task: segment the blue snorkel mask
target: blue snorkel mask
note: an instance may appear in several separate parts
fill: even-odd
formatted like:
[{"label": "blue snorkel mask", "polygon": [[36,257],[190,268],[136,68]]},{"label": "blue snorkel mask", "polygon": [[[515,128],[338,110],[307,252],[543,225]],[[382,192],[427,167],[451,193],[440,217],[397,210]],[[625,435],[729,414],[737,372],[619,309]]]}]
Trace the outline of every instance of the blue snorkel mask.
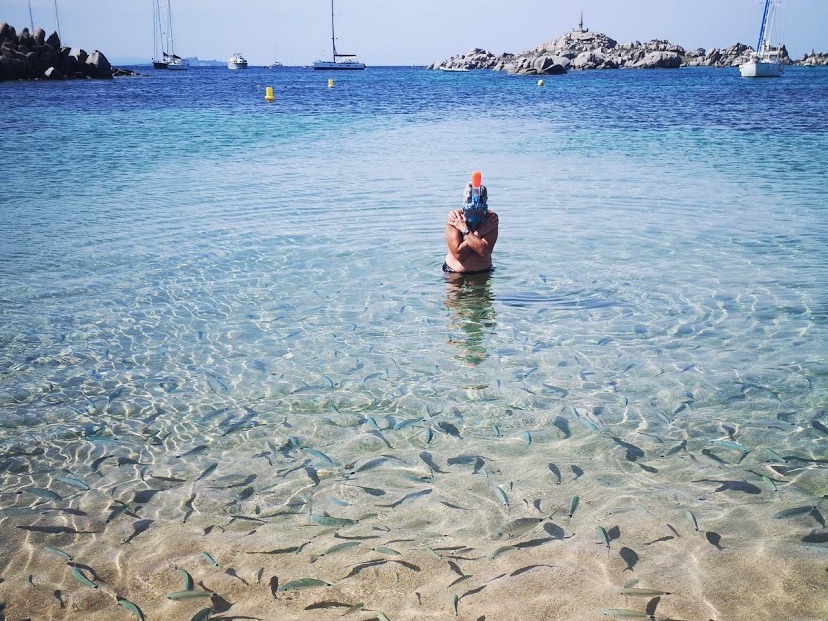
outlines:
[{"label": "blue snorkel mask", "polygon": [[487,213],[487,191],[485,186],[479,184],[476,188],[469,182],[464,192],[464,197],[463,214],[467,224],[471,229],[478,229]]}]

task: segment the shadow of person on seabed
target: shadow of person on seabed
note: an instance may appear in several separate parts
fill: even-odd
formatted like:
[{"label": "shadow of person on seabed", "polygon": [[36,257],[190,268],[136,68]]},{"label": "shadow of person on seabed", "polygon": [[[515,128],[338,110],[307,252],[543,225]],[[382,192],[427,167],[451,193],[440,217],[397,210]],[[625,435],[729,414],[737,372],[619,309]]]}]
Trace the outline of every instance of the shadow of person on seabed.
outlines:
[{"label": "shadow of person on seabed", "polygon": [[[449,343],[460,346],[458,359],[472,365],[478,365],[488,357],[484,342],[485,335],[492,332],[496,325],[495,312],[492,305],[491,273],[468,275],[453,273],[446,275],[447,290],[445,304],[451,311],[449,322]],[[458,331],[462,333],[459,338],[453,335]]]}]

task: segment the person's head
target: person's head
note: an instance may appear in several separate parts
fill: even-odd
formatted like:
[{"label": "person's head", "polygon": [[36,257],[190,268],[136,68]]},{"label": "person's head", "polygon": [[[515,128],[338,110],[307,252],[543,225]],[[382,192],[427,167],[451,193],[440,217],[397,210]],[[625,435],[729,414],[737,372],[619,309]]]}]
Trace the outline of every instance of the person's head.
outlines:
[{"label": "person's head", "polygon": [[464,199],[463,212],[466,222],[470,228],[478,228],[481,224],[487,212],[487,188],[481,183],[482,175],[478,170],[472,174],[472,178],[464,190]]}]

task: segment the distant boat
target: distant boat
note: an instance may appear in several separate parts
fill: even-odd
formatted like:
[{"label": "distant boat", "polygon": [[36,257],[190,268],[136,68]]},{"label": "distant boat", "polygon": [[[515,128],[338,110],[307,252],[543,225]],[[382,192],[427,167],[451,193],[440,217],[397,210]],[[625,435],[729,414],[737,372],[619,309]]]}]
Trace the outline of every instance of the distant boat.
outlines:
[{"label": "distant boat", "polygon": [[441,66],[437,68],[442,71],[451,72],[467,72],[471,71],[467,68],[463,67],[447,67]]},{"label": "distant boat", "polygon": [[243,54],[237,52],[232,55],[227,64],[228,69],[235,70],[244,69],[248,69],[248,61],[241,55]]},{"label": "distant boat", "polygon": [[[154,0],[154,46],[153,67],[156,69],[179,70],[188,70],[190,67],[188,61],[175,54],[171,9],[171,0],[168,0],[167,15],[166,23],[167,29],[166,34],[164,31],[164,22],[159,2],[160,0]],[[158,53],[160,47],[161,53],[160,59]]]},{"label": "distant boat", "polygon": [[274,51],[274,62],[268,66],[271,69],[281,67],[283,66],[282,63],[277,60],[277,54],[275,49]]},{"label": "distant boat", "polygon": [[188,70],[190,66],[188,61],[176,55],[173,54],[167,57],[168,60],[167,67],[168,70]]},{"label": "distant boat", "polygon": [[367,67],[362,63],[356,60],[356,55],[352,54],[343,54],[337,52],[335,44],[334,17],[334,11],[333,0],[331,0],[331,20],[332,42],[332,60],[328,61],[318,60],[313,62],[313,70],[363,70]]},{"label": "distant boat", "polygon": [[163,28],[163,21],[159,3],[159,0],[153,0],[153,46],[154,48],[152,61],[154,69],[167,69],[168,63],[165,59],[167,55],[165,43],[166,43],[165,34]]},{"label": "distant boat", "polygon": [[766,0],[756,50],[751,56],[749,60],[739,66],[740,76],[745,77],[781,77],[783,68],[781,54],[781,45],[774,46],[771,42],[771,33],[776,23],[776,16],[779,0]]}]

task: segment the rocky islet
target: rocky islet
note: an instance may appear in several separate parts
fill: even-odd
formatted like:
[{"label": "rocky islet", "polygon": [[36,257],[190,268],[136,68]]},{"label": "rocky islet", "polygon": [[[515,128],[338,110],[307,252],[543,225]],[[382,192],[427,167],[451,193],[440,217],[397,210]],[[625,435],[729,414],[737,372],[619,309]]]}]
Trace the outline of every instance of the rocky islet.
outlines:
[{"label": "rocky islet", "polygon": [[[571,70],[636,68],[642,69],[675,68],[689,66],[733,67],[747,61],[753,50],[750,46],[739,43],[723,49],[714,48],[708,51],[702,48],[689,50],[665,40],[653,40],[643,43],[637,41],[620,44],[605,34],[583,30],[577,30],[562,35],[531,50],[517,54],[506,53],[497,55],[483,49],[476,48],[463,55],[454,56],[428,65],[427,69],[462,70],[487,69],[521,75],[556,75]],[[828,54],[819,54],[812,52],[799,61],[792,60],[783,45],[782,52],[783,63],[809,66],[828,65]]]},{"label": "rocky islet", "polygon": [[110,79],[114,76],[134,74],[130,70],[114,69],[103,53],[97,50],[88,53],[82,48],[63,46],[58,33],[54,32],[47,37],[44,29],[36,28],[31,33],[27,27],[18,34],[13,26],[6,23],[0,23],[0,81],[46,79],[54,80],[71,79]]}]

